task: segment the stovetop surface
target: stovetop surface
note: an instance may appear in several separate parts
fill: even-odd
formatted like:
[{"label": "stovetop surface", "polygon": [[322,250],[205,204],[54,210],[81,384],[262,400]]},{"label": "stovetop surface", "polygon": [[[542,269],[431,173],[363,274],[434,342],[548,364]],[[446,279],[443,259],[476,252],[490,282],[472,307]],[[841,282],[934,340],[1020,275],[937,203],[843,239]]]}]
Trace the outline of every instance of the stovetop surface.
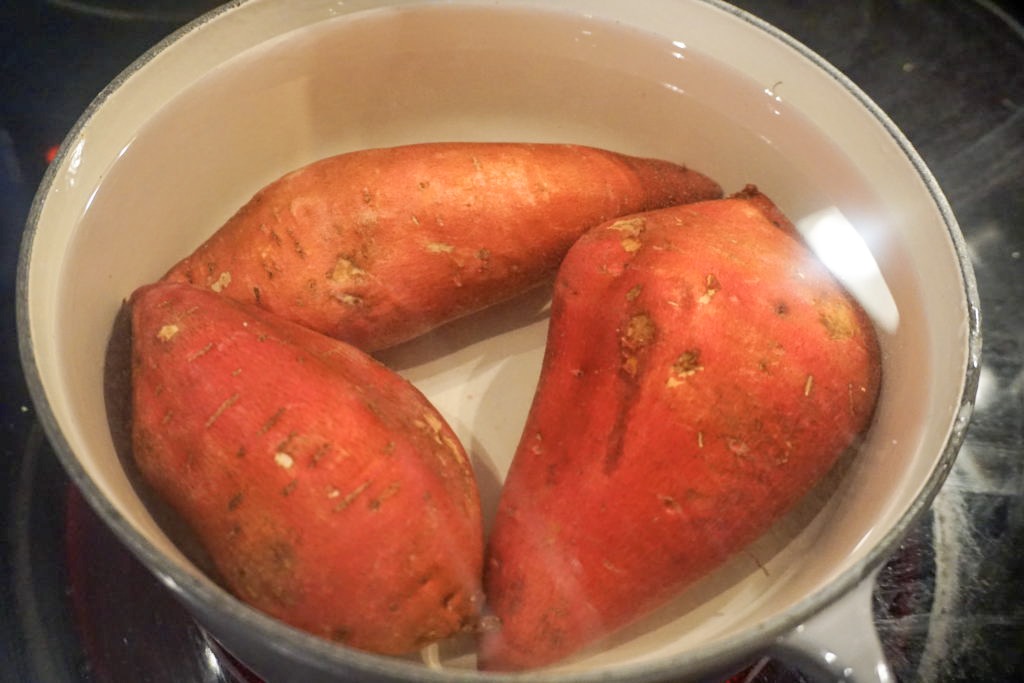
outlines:
[{"label": "stovetop surface", "polygon": [[[964,233],[976,271],[982,307],[984,347],[980,386],[974,418],[956,465],[929,512],[913,528],[882,571],[874,592],[876,626],[899,681],[1024,681],[1024,349],[1024,32],[1014,3],[959,0],[852,0],[840,3],[814,3],[801,0],[744,0],[734,2],[801,40],[844,72],[885,110],[916,147],[944,189]],[[204,635],[170,594],[116,540],[69,482],[35,419],[18,361],[13,297],[17,254],[27,208],[54,149],[100,89],[140,54],[183,23],[218,3],[207,0],[12,0],[0,9],[0,370],[0,628],[0,681],[177,682],[248,681],[252,678]],[[752,662],[749,681],[802,681],[802,675],[775,662]]]}]

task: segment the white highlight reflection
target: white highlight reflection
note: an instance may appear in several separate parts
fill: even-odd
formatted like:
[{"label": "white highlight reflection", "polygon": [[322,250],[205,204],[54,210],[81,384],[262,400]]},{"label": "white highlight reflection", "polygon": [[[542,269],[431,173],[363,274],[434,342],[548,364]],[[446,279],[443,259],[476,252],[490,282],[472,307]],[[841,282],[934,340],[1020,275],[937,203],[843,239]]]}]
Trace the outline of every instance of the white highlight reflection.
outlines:
[{"label": "white highlight reflection", "polygon": [[211,676],[210,680],[224,680],[224,673],[217,655],[208,644],[203,647],[202,657]]},{"label": "white highlight reflection", "polygon": [[85,142],[84,138],[81,138],[70,152],[67,168],[67,181],[68,187],[74,187],[76,182],[76,175],[82,163],[82,158]]},{"label": "white highlight reflection", "polygon": [[837,208],[833,206],[809,215],[796,221],[796,226],[812,250],[837,279],[860,304],[878,327],[887,332],[895,331],[899,323],[899,312],[892,294],[881,273],[876,261],[861,236]]}]

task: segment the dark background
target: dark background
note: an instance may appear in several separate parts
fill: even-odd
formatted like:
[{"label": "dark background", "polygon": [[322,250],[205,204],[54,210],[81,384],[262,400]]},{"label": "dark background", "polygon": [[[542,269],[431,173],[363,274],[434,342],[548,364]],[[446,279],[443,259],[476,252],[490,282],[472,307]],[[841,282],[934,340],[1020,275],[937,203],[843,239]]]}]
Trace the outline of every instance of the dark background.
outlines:
[{"label": "dark background", "polygon": [[[977,410],[958,462],[929,514],[920,521],[883,571],[875,591],[876,625],[900,681],[1024,681],[1024,306],[1024,36],[1016,3],[961,0],[850,0],[837,3],[793,0],[747,0],[735,3],[785,30],[833,63],[866,91],[906,133],[942,185],[964,232],[977,275],[983,315],[984,357]],[[178,26],[218,3],[195,0],[38,1],[0,4],[0,434],[0,681],[201,681],[246,680],[246,675],[196,628],[167,592],[115,541],[69,483],[36,422],[17,358],[14,294],[17,255],[27,208],[52,152],[96,94],[128,64]],[[758,681],[799,681],[800,674],[771,662],[754,677]]]}]

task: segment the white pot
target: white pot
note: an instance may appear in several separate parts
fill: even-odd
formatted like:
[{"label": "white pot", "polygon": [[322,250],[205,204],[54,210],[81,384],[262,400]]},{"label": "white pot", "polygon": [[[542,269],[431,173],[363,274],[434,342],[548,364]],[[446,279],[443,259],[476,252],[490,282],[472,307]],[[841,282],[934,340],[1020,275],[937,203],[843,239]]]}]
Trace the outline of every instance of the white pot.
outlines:
[{"label": "white pot", "polygon": [[[764,652],[812,658],[833,678],[886,679],[867,607],[870,579],[909,525],[927,507],[950,468],[970,417],[980,351],[978,300],[962,237],[941,191],[907,140],[867,96],[823,60],[770,25],[716,0],[415,1],[411,0],[251,0],[228,4],[178,31],[139,59],[96,99],[67,138],[33,202],[19,273],[18,308],[24,365],[40,418],[65,467],[95,509],[125,543],[228,649],[268,680],[502,680],[589,681],[694,680],[726,674]],[[736,560],[594,655],[542,672],[511,676],[477,674],[464,657],[430,668],[422,663],[368,655],[300,633],[245,606],[212,581],[167,537],[135,492],[111,441],[104,401],[104,353],[118,306],[136,286],[153,280],[202,241],[261,186],[305,162],[344,151],[429,140],[523,140],[580,143],[683,162],[713,177],[729,192],[754,182],[782,208],[874,317],[884,350],[884,380],[877,417],[861,453],[811,500]],[[444,413],[474,455],[488,516],[519,435],[538,373],[546,326],[541,299],[527,297],[450,326],[382,356],[418,385]],[[807,634],[858,613],[860,639],[826,633],[824,646]],[[845,596],[853,611],[835,611]]]}]

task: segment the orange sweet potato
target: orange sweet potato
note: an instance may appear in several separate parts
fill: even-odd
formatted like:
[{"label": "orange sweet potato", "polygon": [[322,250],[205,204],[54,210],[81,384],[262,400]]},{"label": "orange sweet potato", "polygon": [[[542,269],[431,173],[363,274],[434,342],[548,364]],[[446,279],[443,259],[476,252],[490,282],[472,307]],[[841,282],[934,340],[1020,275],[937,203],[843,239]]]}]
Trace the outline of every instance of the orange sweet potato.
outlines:
[{"label": "orange sweet potato", "polygon": [[213,292],[178,283],[160,283],[139,288],[129,300],[132,326],[132,448],[142,479],[192,527],[228,588],[250,604],[300,629],[365,650],[392,655],[409,651],[475,626],[482,599],[480,587],[483,539],[477,488],[465,451],[443,418],[412,385],[355,348]]},{"label": "orange sweet potato", "polygon": [[481,637],[481,667],[507,671],[554,663],[652,611],[762,534],[812,488],[869,425],[881,377],[877,340],[867,317],[805,247],[779,210],[753,187],[735,197],[655,211],[610,222],[588,233],[568,252],[556,279],[548,344],[534,403],[503,489],[485,563],[485,594],[501,627]]},{"label": "orange sweet potato", "polygon": [[722,195],[718,185],[697,172],[663,161],[635,158],[593,148],[567,145],[492,143],[427,143],[349,153],[321,160],[282,177],[260,191],[206,242],[170,270],[165,279],[192,283],[259,306],[370,352],[397,344],[448,321],[520,293],[552,276],[569,245],[586,229],[619,215]]}]

